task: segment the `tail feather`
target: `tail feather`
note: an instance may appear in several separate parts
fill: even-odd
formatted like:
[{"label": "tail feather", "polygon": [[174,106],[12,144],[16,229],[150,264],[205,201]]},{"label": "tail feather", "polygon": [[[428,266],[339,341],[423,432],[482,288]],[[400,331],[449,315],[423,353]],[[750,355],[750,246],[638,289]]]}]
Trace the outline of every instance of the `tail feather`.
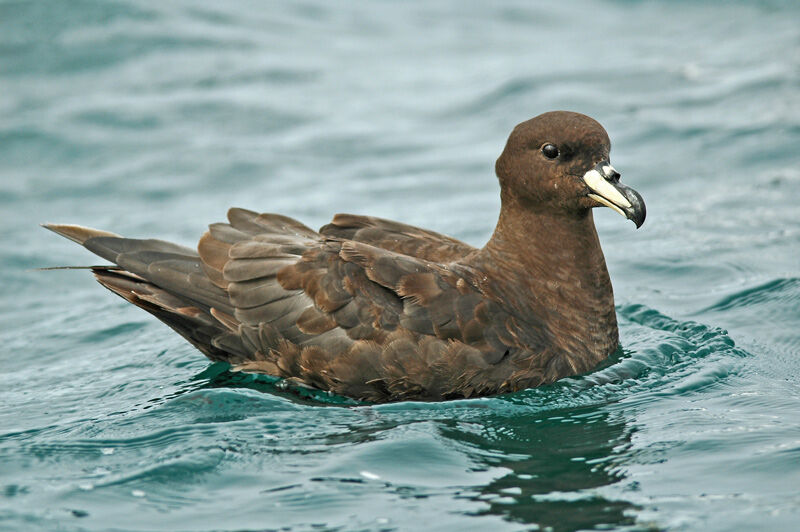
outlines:
[{"label": "tail feather", "polygon": [[99,237],[115,237],[119,238],[119,235],[109,232],[72,224],[59,224],[45,223],[41,226],[82,245],[90,238]]},{"label": "tail feather", "polygon": [[187,247],[156,239],[137,239],[125,238],[109,232],[76,225],[62,224],[44,224],[44,227],[80,244],[90,251],[164,290],[204,308],[216,307],[227,314],[233,314],[234,310],[226,292],[210,280],[204,270],[197,251]]},{"label": "tail feather", "polygon": [[230,331],[222,322],[213,317],[209,309],[194,306],[193,302],[175,295],[130,272],[117,270],[112,267],[96,267],[92,269],[99,283],[129,302],[155,316],[183,337],[212,360],[221,361],[237,364],[248,359],[248,353],[241,344],[237,344],[226,338],[224,350],[219,348],[220,340],[228,336]]},{"label": "tail feather", "polygon": [[125,238],[115,235],[98,236],[90,236],[81,244],[94,253],[114,263],[122,256],[146,253],[145,257],[150,258],[155,254],[185,258],[197,258],[198,254],[196,250],[169,242],[155,239],[139,239]]},{"label": "tail feather", "polygon": [[212,360],[220,360],[235,364],[243,363],[250,354],[241,342],[232,341],[231,334],[239,326],[233,317],[234,311],[226,291],[214,284],[205,272],[196,250],[157,239],[128,239],[109,232],[76,225],[62,224],[43,224],[44,227],[81,245],[101,257],[115,264],[115,266],[96,266],[91,268],[98,282],[109,290],[153,315],[177,332]]}]

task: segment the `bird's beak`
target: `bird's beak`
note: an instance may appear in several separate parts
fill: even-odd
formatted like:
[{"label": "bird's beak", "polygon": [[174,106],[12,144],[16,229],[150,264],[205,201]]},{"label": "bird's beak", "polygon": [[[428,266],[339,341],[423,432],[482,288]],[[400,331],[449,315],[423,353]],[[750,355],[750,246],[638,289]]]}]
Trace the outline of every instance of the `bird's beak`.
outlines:
[{"label": "bird's beak", "polygon": [[620,174],[610,165],[609,161],[605,160],[599,163],[591,170],[584,174],[583,180],[589,189],[588,196],[599,203],[611,208],[634,222],[638,229],[643,223],[646,216],[646,208],[643,199],[635,190],[620,183]]}]

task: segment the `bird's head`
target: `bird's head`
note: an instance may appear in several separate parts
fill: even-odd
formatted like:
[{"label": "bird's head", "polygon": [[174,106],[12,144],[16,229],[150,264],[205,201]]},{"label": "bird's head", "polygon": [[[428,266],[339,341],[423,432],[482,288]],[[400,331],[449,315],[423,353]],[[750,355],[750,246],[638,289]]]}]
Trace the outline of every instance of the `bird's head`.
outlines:
[{"label": "bird's head", "polygon": [[646,211],[644,201],[636,191],[620,183],[620,175],[609,162],[610,140],[604,128],[594,119],[578,113],[563,111],[555,111],[542,114],[516,126],[510,135],[504,150],[496,163],[496,172],[500,181],[503,201],[515,201],[532,210],[578,213],[600,206],[610,207],[635,223],[637,229],[644,222]]}]

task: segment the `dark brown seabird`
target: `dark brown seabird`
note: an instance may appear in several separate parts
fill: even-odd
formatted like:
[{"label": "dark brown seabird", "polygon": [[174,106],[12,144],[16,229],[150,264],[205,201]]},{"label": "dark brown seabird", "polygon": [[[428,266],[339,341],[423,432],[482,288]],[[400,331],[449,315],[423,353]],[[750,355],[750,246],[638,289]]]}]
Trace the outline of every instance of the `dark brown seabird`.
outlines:
[{"label": "dark brown seabird", "polygon": [[602,125],[584,115],[556,110],[516,125],[495,167],[501,189],[502,208],[494,234],[481,250],[431,231],[373,217],[339,214],[317,232],[289,217],[231,208],[227,223],[212,224],[200,240],[197,250],[158,240],[127,239],[108,232],[72,225],[44,225],[117,265],[92,269],[101,285],[161,319],[212,360],[229,362],[235,369],[281,377],[295,383],[374,402],[463,398],[517,391],[590,370],[616,350],[618,335],[612,288],[590,209],[606,205],[640,225],[645,219],[645,204],[637,192],[619,183],[619,175],[609,162],[610,141]]}]

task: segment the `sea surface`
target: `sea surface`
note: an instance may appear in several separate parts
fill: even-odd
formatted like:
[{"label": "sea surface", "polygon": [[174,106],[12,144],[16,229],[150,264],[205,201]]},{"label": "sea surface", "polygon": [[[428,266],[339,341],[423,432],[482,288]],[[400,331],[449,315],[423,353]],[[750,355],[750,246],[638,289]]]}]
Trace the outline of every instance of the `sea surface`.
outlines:
[{"label": "sea surface", "polygon": [[[332,2],[0,0],[0,531],[347,531],[796,530],[800,519],[800,3],[794,1]],[[320,393],[297,394],[271,379],[235,373],[212,363],[157,320],[98,286],[87,271],[34,271],[37,267],[98,264],[99,258],[37,226],[42,222],[79,223],[134,237],[157,237],[190,245],[232,205],[286,214],[320,227],[336,212],[371,214],[432,228],[481,246],[493,230],[500,204],[493,163],[514,124],[553,108],[585,112],[605,125],[613,142],[612,163],[647,202],[648,218],[641,230],[606,208],[595,216],[614,285],[622,346],[603,366],[588,374],[511,395],[433,404],[413,402],[374,406]]]}]

